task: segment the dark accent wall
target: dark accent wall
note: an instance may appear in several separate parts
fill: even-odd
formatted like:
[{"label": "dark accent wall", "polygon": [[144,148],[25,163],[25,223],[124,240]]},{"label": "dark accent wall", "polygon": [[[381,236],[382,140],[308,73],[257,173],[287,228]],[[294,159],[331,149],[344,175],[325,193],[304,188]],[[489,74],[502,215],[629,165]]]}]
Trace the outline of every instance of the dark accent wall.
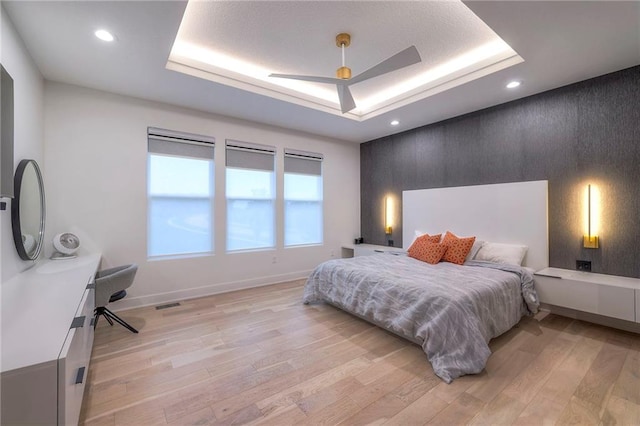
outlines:
[{"label": "dark accent wall", "polygon": [[[403,190],[540,180],[549,180],[549,266],[574,269],[576,259],[591,260],[593,272],[640,278],[640,66],[624,70],[391,136],[361,144],[361,233],[366,243],[386,245],[389,238],[393,240],[395,246],[402,246],[401,200]],[[583,195],[588,182],[597,185],[602,197],[602,219],[599,250],[582,248],[583,222]],[[384,234],[384,197],[391,194],[396,200],[396,222],[391,237]]]}]

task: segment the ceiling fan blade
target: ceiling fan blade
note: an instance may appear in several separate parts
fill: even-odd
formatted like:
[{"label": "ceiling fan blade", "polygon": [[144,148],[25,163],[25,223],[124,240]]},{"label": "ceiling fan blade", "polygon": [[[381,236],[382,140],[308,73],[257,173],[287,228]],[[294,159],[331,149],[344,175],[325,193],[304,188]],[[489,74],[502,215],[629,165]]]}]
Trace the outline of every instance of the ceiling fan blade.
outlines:
[{"label": "ceiling fan blade", "polygon": [[344,83],[346,81],[341,79],[328,77],[310,76],[299,75],[279,74],[270,74],[269,77],[283,78],[290,79],[306,81],[321,83],[336,84]]},{"label": "ceiling fan blade", "polygon": [[343,114],[352,110],[356,107],[355,102],[347,85],[343,84],[338,84],[337,87],[341,110]]},{"label": "ceiling fan blade", "polygon": [[410,46],[410,47],[400,52],[378,64],[358,75],[349,80],[349,84],[353,84],[375,77],[418,63],[422,61],[418,51],[415,46]]}]

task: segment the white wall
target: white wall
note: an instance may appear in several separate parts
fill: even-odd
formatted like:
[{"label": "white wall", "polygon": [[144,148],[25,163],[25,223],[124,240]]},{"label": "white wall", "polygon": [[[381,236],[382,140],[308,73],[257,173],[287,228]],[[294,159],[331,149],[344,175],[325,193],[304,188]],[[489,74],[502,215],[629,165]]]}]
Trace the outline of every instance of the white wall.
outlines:
[{"label": "white wall", "polygon": [[[48,235],[69,230],[79,232],[83,245],[87,248],[89,238],[103,254],[103,268],[133,262],[140,266],[136,281],[128,292],[129,296],[118,303],[120,308],[173,300],[303,277],[321,261],[340,256],[342,244],[349,244],[359,233],[360,223],[359,145],[347,143],[148,101],[47,81],[45,88],[45,151],[47,192],[49,214]],[[148,261],[146,254],[147,204],[146,198],[147,144],[146,132],[148,125],[216,137],[216,165],[223,164],[225,138],[277,146],[278,151],[276,167],[278,186],[282,187],[282,152],[285,147],[323,153],[325,229],[324,244],[320,246],[283,249],[281,234],[275,250],[225,254],[225,238],[224,167],[216,167],[215,255],[198,257]],[[282,208],[279,204],[277,220],[282,229]]]},{"label": "white wall", "polygon": [[[4,9],[0,7],[0,61],[14,81],[14,171],[20,160],[25,159],[35,159],[43,170],[44,149],[43,145],[44,135],[44,117],[43,112],[44,80]],[[12,239],[10,201],[6,211],[0,211],[0,274],[2,283],[31,266],[33,262],[22,261],[18,256]],[[45,181],[45,194],[47,186]]]}]

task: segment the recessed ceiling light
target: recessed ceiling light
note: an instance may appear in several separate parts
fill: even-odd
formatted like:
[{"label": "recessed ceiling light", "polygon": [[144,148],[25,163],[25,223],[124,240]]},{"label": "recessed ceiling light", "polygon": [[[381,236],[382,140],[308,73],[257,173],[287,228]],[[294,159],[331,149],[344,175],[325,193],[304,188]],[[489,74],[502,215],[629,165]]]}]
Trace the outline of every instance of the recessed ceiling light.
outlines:
[{"label": "recessed ceiling light", "polygon": [[108,42],[110,42],[114,40],[114,36],[109,32],[105,30],[101,29],[94,32],[95,36],[101,40]]},{"label": "recessed ceiling light", "polygon": [[505,86],[510,89],[515,88],[521,85],[521,82],[519,81],[511,81]]},{"label": "recessed ceiling light", "polygon": [[394,120],[389,123],[393,126],[395,126],[399,125],[399,121],[398,120]]}]

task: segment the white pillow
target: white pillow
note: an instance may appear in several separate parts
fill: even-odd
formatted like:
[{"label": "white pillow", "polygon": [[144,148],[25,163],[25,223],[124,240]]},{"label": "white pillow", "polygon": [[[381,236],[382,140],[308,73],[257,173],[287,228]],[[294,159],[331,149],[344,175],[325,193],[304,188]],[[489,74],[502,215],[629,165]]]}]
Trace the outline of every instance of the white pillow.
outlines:
[{"label": "white pillow", "polygon": [[521,265],[528,248],[527,246],[519,245],[485,242],[477,253],[474,260],[480,260],[506,264]]},{"label": "white pillow", "polygon": [[422,231],[414,230],[414,236],[412,241],[409,245],[410,248],[418,237],[424,234]]},{"label": "white pillow", "polygon": [[418,230],[414,230],[414,237],[412,243],[413,244],[417,238],[423,235],[427,234],[428,233]]},{"label": "white pillow", "polygon": [[473,244],[466,258],[465,257],[465,262],[468,261],[473,260],[475,256],[476,256],[478,252],[484,244],[485,242],[481,240],[476,239]]}]

